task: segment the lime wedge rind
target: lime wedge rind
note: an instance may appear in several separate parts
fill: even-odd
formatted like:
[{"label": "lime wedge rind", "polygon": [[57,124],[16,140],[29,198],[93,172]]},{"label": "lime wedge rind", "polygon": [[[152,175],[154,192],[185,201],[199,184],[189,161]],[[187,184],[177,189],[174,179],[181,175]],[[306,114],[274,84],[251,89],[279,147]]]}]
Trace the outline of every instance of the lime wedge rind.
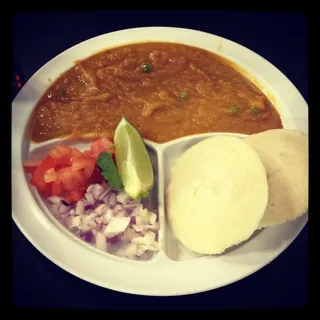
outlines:
[{"label": "lime wedge rind", "polygon": [[147,197],[154,184],[154,175],[153,168],[150,157],[145,144],[138,130],[124,117],[123,117],[116,128],[114,138],[114,142],[116,146],[116,161],[120,177],[124,186],[124,190],[131,198],[136,199],[144,197]]}]

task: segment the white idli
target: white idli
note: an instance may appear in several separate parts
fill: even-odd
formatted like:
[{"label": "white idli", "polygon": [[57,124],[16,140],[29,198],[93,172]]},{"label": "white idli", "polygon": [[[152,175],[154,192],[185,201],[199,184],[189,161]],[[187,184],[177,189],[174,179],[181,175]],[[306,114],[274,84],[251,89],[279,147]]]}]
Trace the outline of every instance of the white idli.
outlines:
[{"label": "white idli", "polygon": [[175,236],[185,247],[202,254],[219,254],[228,248],[248,239],[257,228],[264,213],[268,202],[268,187],[266,171],[257,153],[238,137],[230,136],[217,136],[204,140],[187,150],[177,161],[172,170],[172,178],[167,191],[167,216],[168,222]]},{"label": "white idli", "polygon": [[257,151],[267,171],[269,190],[269,199],[266,211],[260,223],[259,228],[267,227],[284,223],[297,218],[304,214],[308,208],[308,135],[300,131],[284,129],[274,129],[249,136],[243,140]]}]

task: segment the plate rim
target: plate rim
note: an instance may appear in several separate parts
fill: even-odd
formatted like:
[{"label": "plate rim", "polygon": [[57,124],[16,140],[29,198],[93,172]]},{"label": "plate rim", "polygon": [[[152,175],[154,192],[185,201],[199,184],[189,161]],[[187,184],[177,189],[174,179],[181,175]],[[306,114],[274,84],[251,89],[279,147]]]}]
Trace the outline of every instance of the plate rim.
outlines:
[{"label": "plate rim", "polygon": [[[300,233],[307,223],[308,219],[298,228],[299,229],[294,237],[275,255],[271,258],[269,262],[265,262],[263,266],[259,266],[255,269],[239,278],[218,286],[208,286],[207,288],[195,289],[190,291],[182,292],[183,291],[168,293],[154,292],[152,293],[150,289],[148,293],[144,293],[140,290],[130,289],[127,287],[122,289],[122,285],[118,286],[107,286],[92,280],[88,280],[89,276],[80,276],[77,271],[74,271],[57,261],[50,253],[34,240],[32,236],[27,232],[12,209],[12,218],[19,229],[33,246],[47,258],[52,262],[64,270],[77,277],[90,283],[109,289],[126,293],[141,295],[164,296],[171,296],[191,294],[208,291],[222,287],[238,281],[251,275],[264,267],[279,256],[283,251],[287,249]],[[179,32],[179,30],[185,32],[193,32],[205,34],[211,37],[217,37],[227,41],[233,45],[241,47],[252,52],[253,54],[266,62],[279,72],[296,92],[301,98],[308,110],[308,106],[304,98],[291,81],[278,69],[267,60],[247,47],[245,47],[240,44],[228,39],[209,33],[198,30],[172,27],[143,27],[139,28],[134,28],[119,30],[108,33],[102,34],[79,43],[67,49],[54,57],[34,73],[27,83],[33,80],[41,70],[58,57],[63,55],[67,52],[74,49],[75,47],[83,45],[92,41],[97,38],[107,37],[111,34],[120,34],[124,32],[132,32],[143,29],[146,30],[157,29],[162,31],[166,30],[167,31],[173,30]],[[19,99],[20,94],[24,89],[23,87],[14,100],[12,104]],[[12,185],[12,199],[14,194],[14,182]],[[14,154],[14,150],[12,148],[12,155]]]}]

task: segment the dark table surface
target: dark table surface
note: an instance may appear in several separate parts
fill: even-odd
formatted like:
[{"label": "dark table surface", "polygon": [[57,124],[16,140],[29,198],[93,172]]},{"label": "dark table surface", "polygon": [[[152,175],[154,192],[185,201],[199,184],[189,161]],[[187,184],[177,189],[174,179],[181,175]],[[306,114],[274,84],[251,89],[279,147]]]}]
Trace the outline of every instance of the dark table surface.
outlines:
[{"label": "dark table surface", "polygon": [[[241,44],[261,55],[283,72],[293,83],[308,102],[307,53],[307,34],[306,17],[300,14],[288,13],[231,12],[223,11],[159,11],[124,11],[28,13],[16,15],[13,22],[13,56],[18,62],[27,81],[44,64],[61,52],[78,43],[95,36],[117,30],[135,27],[150,26],[173,26],[201,30],[221,36]],[[146,297],[123,294],[98,287],[73,276],[56,266],[35,249],[12,222],[12,249],[14,305],[21,307],[35,307],[101,309],[120,308],[132,309],[161,308],[197,308],[212,309],[302,307],[307,303],[307,249],[308,227],[307,225],[290,247],[270,264],[251,276],[228,286],[209,292],[189,296],[171,297]]]}]

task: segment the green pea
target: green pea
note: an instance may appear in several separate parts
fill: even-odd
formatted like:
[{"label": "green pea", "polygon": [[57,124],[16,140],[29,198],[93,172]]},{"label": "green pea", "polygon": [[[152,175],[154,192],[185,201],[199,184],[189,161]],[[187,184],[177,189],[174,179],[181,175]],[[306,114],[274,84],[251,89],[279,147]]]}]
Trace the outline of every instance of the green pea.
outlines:
[{"label": "green pea", "polygon": [[142,64],[141,68],[142,72],[146,73],[150,73],[152,70],[152,65],[150,64],[145,63],[143,64]]},{"label": "green pea", "polygon": [[186,92],[181,92],[179,96],[179,99],[183,101],[185,101],[189,99],[189,94]]},{"label": "green pea", "polygon": [[232,105],[234,106],[231,106],[230,110],[232,114],[234,114],[238,113],[238,112],[240,108],[238,106]]}]

